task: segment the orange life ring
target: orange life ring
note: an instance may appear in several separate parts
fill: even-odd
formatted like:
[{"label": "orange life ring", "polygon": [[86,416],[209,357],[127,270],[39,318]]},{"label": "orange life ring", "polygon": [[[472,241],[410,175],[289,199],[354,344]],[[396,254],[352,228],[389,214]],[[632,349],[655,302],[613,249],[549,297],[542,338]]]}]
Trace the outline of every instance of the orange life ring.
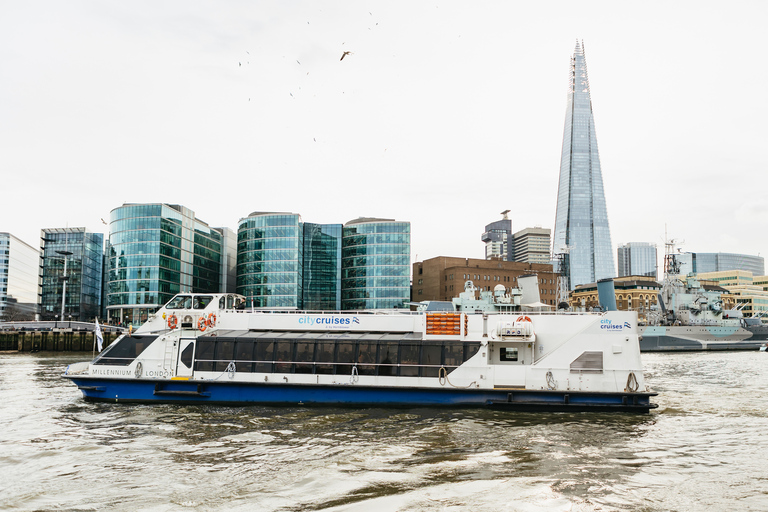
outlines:
[{"label": "orange life ring", "polygon": [[207,324],[211,327],[215,326],[216,322],[216,318],[217,320],[215,313],[210,313],[208,317]]},{"label": "orange life ring", "polygon": [[527,316],[519,316],[516,321],[519,322],[532,322],[531,318]]},{"label": "orange life ring", "polygon": [[172,330],[176,328],[178,324],[177,323],[177,318],[175,314],[173,314],[169,317],[168,318],[167,323],[168,327]]},{"label": "orange life ring", "polygon": [[208,325],[208,323],[205,317],[206,316],[201,316],[198,321],[198,328],[201,332],[205,331]]}]

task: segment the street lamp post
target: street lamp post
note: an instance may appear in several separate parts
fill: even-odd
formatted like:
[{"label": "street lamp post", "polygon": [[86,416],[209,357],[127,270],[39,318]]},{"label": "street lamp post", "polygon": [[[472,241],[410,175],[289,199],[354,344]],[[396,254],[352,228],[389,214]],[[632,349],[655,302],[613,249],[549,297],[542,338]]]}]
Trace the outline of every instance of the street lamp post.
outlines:
[{"label": "street lamp post", "polygon": [[65,310],[66,286],[68,278],[67,275],[67,265],[68,259],[66,258],[74,253],[66,250],[66,240],[65,242],[65,250],[61,251],[57,250],[56,253],[63,256],[64,264],[62,280],[62,293],[61,316],[62,320],[64,320]]}]

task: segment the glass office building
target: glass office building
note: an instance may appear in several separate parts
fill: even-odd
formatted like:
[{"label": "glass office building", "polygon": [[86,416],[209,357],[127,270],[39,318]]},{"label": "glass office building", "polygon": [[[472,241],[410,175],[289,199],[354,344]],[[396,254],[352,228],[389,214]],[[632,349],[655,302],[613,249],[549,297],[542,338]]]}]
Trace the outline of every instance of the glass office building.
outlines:
[{"label": "glass office building", "polygon": [[573,290],[577,285],[597,282],[601,279],[615,276],[612,246],[607,213],[585,57],[583,46],[577,42],[570,69],[570,84],[563,140],[556,215],[553,239],[553,252],[555,256],[562,255],[559,271],[567,278],[569,289]]},{"label": "glass office building", "polygon": [[319,224],[305,223],[303,227],[303,267],[302,308],[308,310],[341,310],[341,274],[342,224]]},{"label": "glass office building", "polygon": [[83,228],[51,228],[41,230],[40,271],[39,299],[41,320],[77,321],[92,322],[101,314],[104,234],[100,233],[92,233]]},{"label": "glass office building", "polygon": [[342,309],[348,310],[404,308],[410,299],[410,223],[386,219],[361,218],[346,223],[343,228],[342,251]]},{"label": "glass office building", "polygon": [[248,297],[247,305],[257,308],[285,308],[298,309],[302,308],[300,288],[303,275],[302,255],[304,246],[302,242],[303,234],[303,227],[300,215],[291,213],[254,212],[239,222],[237,254],[237,293]]},{"label": "glass office building", "polygon": [[226,228],[211,228],[204,222],[196,218],[193,211],[182,205],[159,204],[126,204],[113,210],[110,216],[110,236],[108,246],[107,310],[110,322],[123,325],[144,323],[150,314],[179,292],[203,292],[214,293],[228,291],[223,283],[222,274],[226,272],[227,257],[223,234]]},{"label": "glass office building", "polygon": [[345,309],[379,309],[404,307],[410,296],[410,223],[383,219],[360,219],[345,224],[316,224],[303,222],[300,215],[293,213],[255,212],[240,221],[238,230],[237,293],[247,296],[247,306],[262,309],[336,310]]},{"label": "glass office building", "polygon": [[759,276],[765,275],[764,257],[743,254],[729,253],[710,253],[688,252],[675,255],[678,263],[680,263],[680,274],[682,275],[739,270],[750,271],[752,275]]},{"label": "glass office building", "polygon": [[618,273],[618,277],[631,276],[648,276],[657,279],[657,247],[648,243],[636,242],[631,242],[620,246],[617,251]]},{"label": "glass office building", "polygon": [[4,232],[0,234],[0,321],[13,321],[34,320],[37,313],[38,295],[38,285],[40,252],[36,249],[9,233]]}]

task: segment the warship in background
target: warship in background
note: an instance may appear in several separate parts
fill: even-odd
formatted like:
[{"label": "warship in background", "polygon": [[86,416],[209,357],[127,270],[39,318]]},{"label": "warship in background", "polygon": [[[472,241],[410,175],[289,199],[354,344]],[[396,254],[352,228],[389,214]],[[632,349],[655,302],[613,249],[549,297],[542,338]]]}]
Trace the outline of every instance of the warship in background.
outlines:
[{"label": "warship in background", "polygon": [[647,326],[639,326],[640,335],[640,348],[642,352],[659,351],[751,350],[758,350],[768,339],[768,325],[763,324],[760,316],[744,317],[742,309],[724,309],[721,293],[715,290],[708,290],[696,277],[680,275],[680,263],[674,251],[674,241],[670,241],[666,244],[665,259],[665,273],[658,299],[658,306],[647,315]]}]

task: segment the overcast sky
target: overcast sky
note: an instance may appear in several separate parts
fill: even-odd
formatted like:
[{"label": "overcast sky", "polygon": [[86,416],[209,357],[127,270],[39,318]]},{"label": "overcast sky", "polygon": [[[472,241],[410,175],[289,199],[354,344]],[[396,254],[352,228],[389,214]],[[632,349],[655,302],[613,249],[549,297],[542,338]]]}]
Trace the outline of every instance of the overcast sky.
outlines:
[{"label": "overcast sky", "polygon": [[662,254],[664,235],[684,241],[683,251],[768,254],[768,202],[765,181],[768,133],[767,2],[519,2],[507,0],[473,2],[355,1],[0,1],[0,162],[3,203],[0,228],[38,247],[41,227],[84,227],[105,233],[110,211],[126,202],[182,203],[208,224],[236,229],[238,220],[257,210],[299,212],[305,222],[342,223],[364,215],[411,221],[413,261],[442,255],[483,258],[483,227],[509,208],[514,231],[535,225],[553,229],[570,59],[577,39],[584,40],[613,246],[628,242],[654,242]]}]

